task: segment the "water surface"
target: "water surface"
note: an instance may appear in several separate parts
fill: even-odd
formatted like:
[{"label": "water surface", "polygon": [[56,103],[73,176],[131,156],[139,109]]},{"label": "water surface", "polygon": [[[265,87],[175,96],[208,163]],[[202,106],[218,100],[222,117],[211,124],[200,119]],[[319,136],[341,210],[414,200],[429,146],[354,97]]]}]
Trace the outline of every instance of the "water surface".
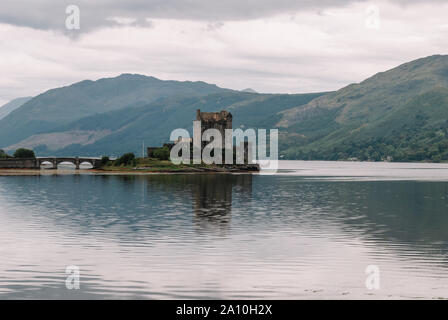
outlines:
[{"label": "water surface", "polygon": [[[0,177],[0,299],[31,298],[86,298],[193,299],[212,298],[359,299],[448,298],[448,165],[282,161],[277,175],[234,175],[220,174],[125,176],[77,175],[57,175]],[[67,265],[79,266],[81,273],[80,290],[68,290],[65,285]],[[365,270],[368,265],[377,265],[380,271],[380,290],[369,290],[365,285],[366,277]]]}]

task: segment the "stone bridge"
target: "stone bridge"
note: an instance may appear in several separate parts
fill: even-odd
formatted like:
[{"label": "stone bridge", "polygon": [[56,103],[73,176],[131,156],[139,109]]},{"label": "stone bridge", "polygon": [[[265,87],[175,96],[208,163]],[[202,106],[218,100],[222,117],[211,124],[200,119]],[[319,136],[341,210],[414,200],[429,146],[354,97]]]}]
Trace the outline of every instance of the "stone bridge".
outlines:
[{"label": "stone bridge", "polygon": [[76,170],[80,170],[80,165],[84,163],[88,163],[92,165],[93,168],[98,168],[101,164],[101,159],[99,158],[76,157],[75,157],[40,157],[36,158],[36,165],[39,169],[44,162],[48,162],[52,164],[53,165],[53,169],[57,169],[57,168],[60,163],[67,162],[74,164],[76,168]]}]

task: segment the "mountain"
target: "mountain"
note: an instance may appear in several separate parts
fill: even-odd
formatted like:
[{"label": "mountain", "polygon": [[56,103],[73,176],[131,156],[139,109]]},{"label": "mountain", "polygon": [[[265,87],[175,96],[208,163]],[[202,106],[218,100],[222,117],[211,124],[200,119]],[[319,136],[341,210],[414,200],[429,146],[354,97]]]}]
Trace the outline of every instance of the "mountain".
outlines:
[{"label": "mountain", "polygon": [[254,89],[250,88],[246,88],[246,89],[241,90],[241,92],[256,93],[257,93]]},{"label": "mountain", "polygon": [[170,132],[177,128],[191,129],[198,108],[204,111],[219,111],[225,109],[234,113],[234,127],[250,127],[271,128],[280,118],[280,112],[309,102],[324,93],[288,95],[275,95],[236,91],[220,88],[214,85],[201,82],[193,82],[165,81],[150,77],[139,75],[124,74],[114,78],[109,78],[92,81],[87,80],[65,87],[50,90],[32,99],[0,121],[0,147],[10,152],[22,147],[34,149],[40,155],[78,155],[95,156],[103,154],[117,155],[129,151],[141,153],[142,143],[156,146],[168,141]]},{"label": "mountain", "polygon": [[117,77],[101,79],[96,81],[85,80],[65,87],[50,90],[31,99],[0,121],[0,146],[7,146],[15,144],[36,134],[50,131],[60,126],[88,116],[125,108],[142,105],[160,100],[174,100],[194,96],[202,96],[214,93],[230,91],[204,82],[191,82],[165,81],[141,75],[131,74],[123,74]]},{"label": "mountain", "polygon": [[202,82],[187,82],[165,81],[150,77],[127,74],[114,78],[80,82],[67,87],[50,90],[32,99],[0,121],[0,149],[11,151],[21,147],[33,148],[40,155],[79,155],[86,156],[117,155],[127,152],[141,153],[143,143],[147,146],[157,146],[169,140],[169,135],[174,128],[191,129],[196,110],[209,111],[229,110],[233,115],[233,128],[280,128],[279,148],[283,159],[343,160],[352,159],[378,161],[384,160],[403,161],[448,161],[448,56],[437,55],[406,63],[388,71],[379,73],[360,83],[352,84],[337,91],[307,94],[263,94],[225,89]]},{"label": "mountain", "polygon": [[410,62],[388,71],[380,73],[358,84],[353,84],[334,92],[319,97],[305,105],[283,111],[281,119],[276,125],[282,129],[281,147],[287,158],[337,160],[355,158],[362,160],[378,160],[393,159],[397,161],[417,161],[428,160],[435,161],[448,160],[448,56],[436,55]]},{"label": "mountain", "polygon": [[29,101],[32,97],[21,97],[23,98],[18,98],[11,101],[0,107],[0,120],[4,118],[13,111],[21,106],[25,103]]},{"label": "mountain", "polygon": [[169,140],[169,136],[172,130],[178,128],[192,129],[192,124],[195,119],[197,108],[207,112],[218,111],[225,109],[233,113],[234,120],[233,124],[234,128],[242,127],[261,128],[271,128],[280,118],[280,112],[289,108],[307,103],[324,93],[296,95],[263,95],[228,91],[205,96],[193,97],[170,101],[160,101],[86,117],[44,133],[34,135],[15,145],[9,146],[5,150],[14,150],[20,147],[33,148],[40,155],[75,155],[80,154],[91,156],[104,154],[117,155],[130,151],[141,154],[142,142],[147,146],[157,146]]}]

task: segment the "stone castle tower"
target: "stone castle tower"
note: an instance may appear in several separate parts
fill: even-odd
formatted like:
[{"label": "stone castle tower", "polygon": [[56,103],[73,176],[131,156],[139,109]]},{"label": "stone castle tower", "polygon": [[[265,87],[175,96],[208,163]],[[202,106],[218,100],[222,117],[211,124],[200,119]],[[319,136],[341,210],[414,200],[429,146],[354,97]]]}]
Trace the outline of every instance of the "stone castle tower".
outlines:
[{"label": "stone castle tower", "polygon": [[208,129],[218,129],[220,132],[224,140],[225,134],[225,129],[232,129],[232,115],[229,111],[213,112],[201,112],[198,108],[196,118],[197,121],[201,121],[201,138],[203,132]]}]

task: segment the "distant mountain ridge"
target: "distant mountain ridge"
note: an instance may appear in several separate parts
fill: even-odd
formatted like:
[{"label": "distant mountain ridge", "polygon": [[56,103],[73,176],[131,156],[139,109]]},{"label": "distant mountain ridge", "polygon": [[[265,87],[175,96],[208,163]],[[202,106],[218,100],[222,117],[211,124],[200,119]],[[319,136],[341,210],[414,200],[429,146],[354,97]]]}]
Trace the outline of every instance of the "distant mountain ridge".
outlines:
[{"label": "distant mountain ridge", "polygon": [[248,90],[238,91],[222,88],[202,82],[165,81],[146,76],[125,74],[118,77],[91,81],[86,80],[66,87],[50,90],[32,99],[0,121],[0,148],[11,150],[21,147],[34,148],[39,155],[118,155],[129,151],[141,154],[141,145],[158,145],[168,140],[171,130],[178,128],[191,129],[196,109],[207,111],[229,110],[234,116],[234,128],[280,128],[280,153],[284,159],[344,160],[351,159],[378,161],[384,160],[405,161],[448,161],[448,56],[436,55],[409,62],[388,71],[379,73],[358,84],[352,84],[334,92],[306,94],[260,94]]},{"label": "distant mountain ridge", "polygon": [[[36,150],[38,154],[49,155],[72,155],[81,154],[90,156],[101,154],[119,155],[127,150],[141,154],[142,142],[147,146],[152,145],[156,146],[168,141],[170,133],[173,129],[180,128],[192,129],[192,123],[195,118],[197,108],[207,112],[218,111],[225,109],[230,111],[234,118],[233,124],[234,128],[243,127],[264,128],[273,126],[280,118],[272,108],[275,104],[277,113],[293,106],[304,104],[319,96],[321,94],[287,95],[257,95],[246,93],[229,91],[205,96],[187,98],[168,102],[164,100],[90,116],[58,127],[45,133],[34,135],[15,145],[6,147],[5,150],[12,150],[22,147],[30,147]],[[59,142],[59,148],[55,147]]]},{"label": "distant mountain ridge", "polygon": [[23,97],[21,98],[17,98],[11,101],[0,107],[0,120],[4,118],[13,111],[21,106],[25,103],[29,101],[32,97]]},{"label": "distant mountain ridge", "polygon": [[256,93],[258,92],[251,88],[247,88],[242,90],[241,91],[241,92]]},{"label": "distant mountain ridge", "polygon": [[0,121],[0,147],[15,144],[33,135],[50,131],[63,124],[69,123],[81,118],[143,104],[161,100],[179,99],[194,96],[201,96],[219,92],[225,92],[230,91],[204,82],[163,81],[153,77],[131,74],[123,74],[117,77],[100,79],[96,81],[86,80],[64,87],[49,90],[31,99]]},{"label": "distant mountain ridge", "polygon": [[282,112],[282,118],[276,125],[282,128],[285,135],[284,143],[289,146],[283,150],[287,157],[309,159],[343,159],[354,158],[364,160],[376,160],[393,159],[401,161],[415,161],[430,160],[435,161],[448,160],[447,138],[448,110],[447,98],[448,88],[448,55],[436,55],[406,63],[388,71],[379,73],[358,84],[353,84],[334,92],[320,97],[305,105]]}]

